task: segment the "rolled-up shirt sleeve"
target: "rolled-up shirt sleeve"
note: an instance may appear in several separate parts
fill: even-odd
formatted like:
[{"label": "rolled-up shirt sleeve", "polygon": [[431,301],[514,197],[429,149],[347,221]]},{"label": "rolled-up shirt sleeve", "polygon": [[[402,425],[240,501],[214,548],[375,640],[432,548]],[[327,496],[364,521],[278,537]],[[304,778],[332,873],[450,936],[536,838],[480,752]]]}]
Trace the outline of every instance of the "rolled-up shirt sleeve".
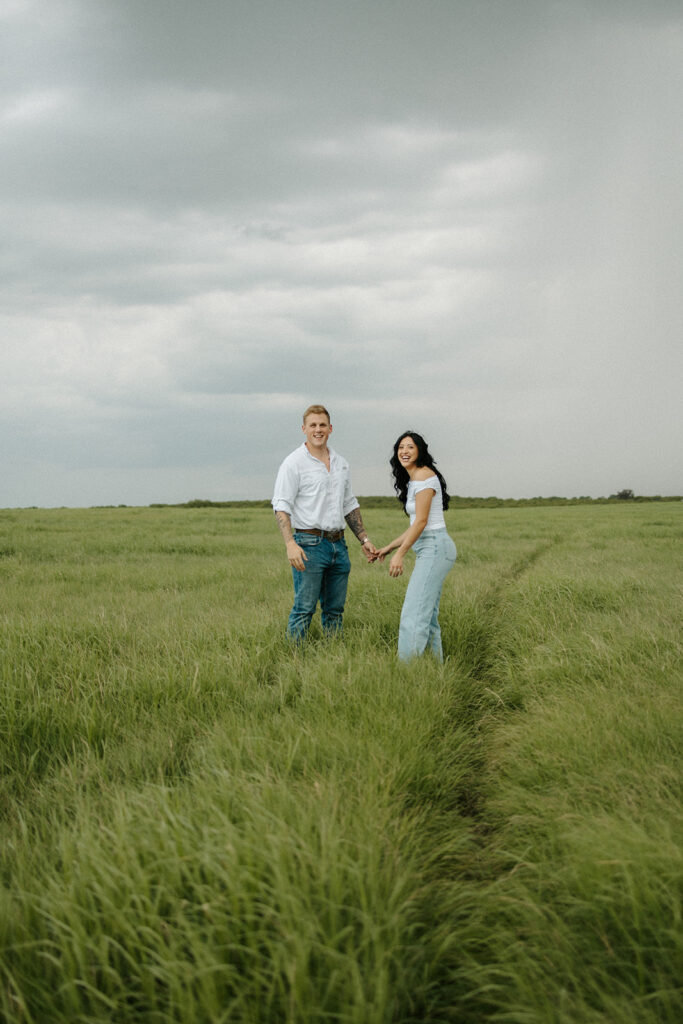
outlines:
[{"label": "rolled-up shirt sleeve", "polygon": [[280,467],[276,478],[272,503],[274,511],[283,511],[291,517],[299,486],[299,474],[297,469],[289,460],[285,460]]},{"label": "rolled-up shirt sleeve", "polygon": [[344,517],[355,509],[360,507],[359,503],[353,493],[351,485],[350,470],[347,464],[345,466],[345,480],[343,504],[343,513]]}]

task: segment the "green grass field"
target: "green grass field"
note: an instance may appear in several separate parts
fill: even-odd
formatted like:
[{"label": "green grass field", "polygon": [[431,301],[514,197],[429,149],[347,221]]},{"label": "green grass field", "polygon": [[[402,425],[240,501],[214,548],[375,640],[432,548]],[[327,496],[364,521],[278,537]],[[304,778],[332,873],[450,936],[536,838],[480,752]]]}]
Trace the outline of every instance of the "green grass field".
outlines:
[{"label": "green grass field", "polygon": [[[367,566],[354,541],[344,640],[325,643],[316,624],[307,647],[293,650],[283,638],[292,580],[271,512],[260,508],[29,510],[0,512],[0,872],[0,1019],[10,1022],[179,1022],[391,1024],[427,1022],[543,1024],[677,1024],[683,1017],[681,749],[681,567],[683,502],[620,505],[456,510],[446,514],[460,555],[442,596],[445,665],[426,659],[402,667],[394,655],[405,580],[390,580],[385,566]],[[404,521],[398,507],[363,514],[375,543],[395,536]]]}]

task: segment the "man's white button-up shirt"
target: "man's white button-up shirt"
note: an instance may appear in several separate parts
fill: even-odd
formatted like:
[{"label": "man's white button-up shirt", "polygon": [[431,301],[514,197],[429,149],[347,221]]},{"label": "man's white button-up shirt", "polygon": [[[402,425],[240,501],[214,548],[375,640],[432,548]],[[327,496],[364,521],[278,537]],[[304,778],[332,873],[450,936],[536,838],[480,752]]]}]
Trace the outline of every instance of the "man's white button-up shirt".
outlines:
[{"label": "man's white button-up shirt", "polygon": [[330,468],[329,473],[324,463],[310,454],[305,443],[285,458],[277,474],[272,505],[274,510],[289,513],[293,529],[302,528],[332,531],[343,529],[345,524],[345,516],[359,506],[351,488],[349,464],[329,446]]}]

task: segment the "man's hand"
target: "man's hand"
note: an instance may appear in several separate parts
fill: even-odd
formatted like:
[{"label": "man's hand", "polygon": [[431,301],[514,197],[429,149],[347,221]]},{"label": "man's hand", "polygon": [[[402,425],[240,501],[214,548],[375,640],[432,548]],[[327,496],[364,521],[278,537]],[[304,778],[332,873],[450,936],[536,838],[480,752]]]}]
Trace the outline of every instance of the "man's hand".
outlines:
[{"label": "man's hand", "polygon": [[288,541],[286,546],[287,554],[290,564],[296,571],[305,571],[305,561],[307,561],[307,557],[301,547],[300,547],[293,538],[292,540]]},{"label": "man's hand", "polygon": [[371,541],[367,540],[364,544],[361,545],[362,551],[368,562],[371,563],[375,561],[377,557],[378,553],[377,549]]}]

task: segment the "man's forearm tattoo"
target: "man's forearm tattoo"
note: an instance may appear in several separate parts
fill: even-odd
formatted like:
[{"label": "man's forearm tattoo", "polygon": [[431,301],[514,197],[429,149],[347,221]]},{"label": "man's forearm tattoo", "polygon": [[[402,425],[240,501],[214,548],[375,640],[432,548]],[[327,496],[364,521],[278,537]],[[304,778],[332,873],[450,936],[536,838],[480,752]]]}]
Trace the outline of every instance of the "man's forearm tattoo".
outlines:
[{"label": "man's forearm tattoo", "polygon": [[286,513],[281,511],[275,511],[275,517],[284,540],[286,544],[293,539],[293,535],[290,516]]},{"label": "man's forearm tattoo", "polygon": [[359,539],[368,533],[363,524],[361,513],[358,507],[347,514],[345,517],[346,522],[357,538]]}]

